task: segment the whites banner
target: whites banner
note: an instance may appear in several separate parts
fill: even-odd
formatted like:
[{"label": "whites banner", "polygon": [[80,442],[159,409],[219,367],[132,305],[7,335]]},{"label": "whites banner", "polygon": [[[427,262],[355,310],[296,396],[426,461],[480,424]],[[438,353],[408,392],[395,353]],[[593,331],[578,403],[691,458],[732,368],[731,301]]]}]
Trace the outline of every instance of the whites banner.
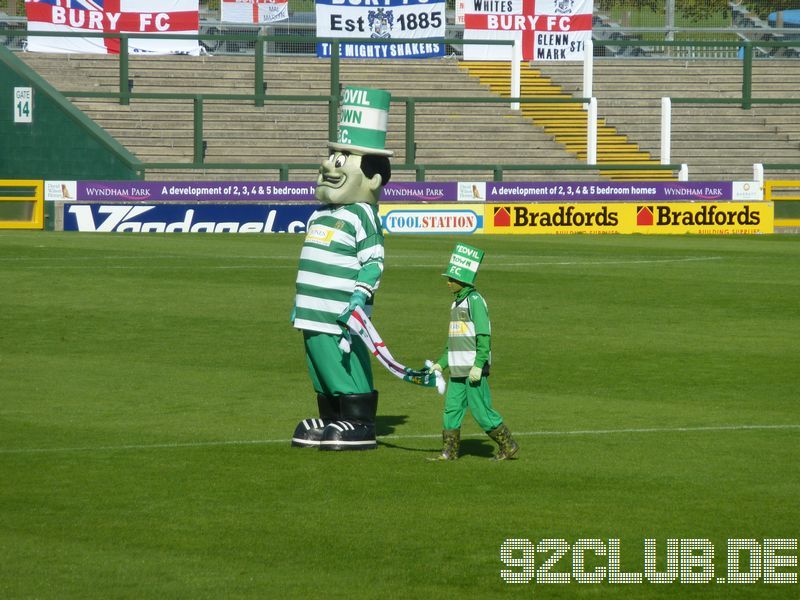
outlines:
[{"label": "whites banner", "polygon": [[[522,61],[583,61],[585,44],[591,39],[593,0],[465,0],[464,40],[515,40],[522,45]],[[464,44],[464,60],[510,60],[512,56],[511,45]]]},{"label": "whites banner", "polygon": [[278,22],[288,19],[288,0],[224,0],[221,4],[221,20],[227,22],[250,23],[254,24]]},{"label": "whites banner", "polygon": [[[445,0],[381,0],[379,7],[372,2],[366,3],[362,0],[316,0],[317,36],[327,38],[359,38],[365,42],[342,43],[341,56],[345,58],[423,58],[444,55],[444,44],[426,41],[445,36]],[[329,57],[331,53],[331,43],[317,43],[317,53],[318,57]],[[367,40],[388,40],[393,38],[417,40],[421,41],[386,44],[369,44]]]},{"label": "whites banner", "polygon": [[[139,33],[149,35],[159,33],[197,35],[199,26],[198,0],[155,0],[148,2],[137,0],[27,0],[25,5],[29,32]],[[26,50],[34,52],[116,54],[120,52],[120,41],[113,38],[98,38],[29,36]],[[161,39],[149,39],[145,38],[129,38],[129,54],[200,54],[200,48],[196,37],[187,40]]]}]

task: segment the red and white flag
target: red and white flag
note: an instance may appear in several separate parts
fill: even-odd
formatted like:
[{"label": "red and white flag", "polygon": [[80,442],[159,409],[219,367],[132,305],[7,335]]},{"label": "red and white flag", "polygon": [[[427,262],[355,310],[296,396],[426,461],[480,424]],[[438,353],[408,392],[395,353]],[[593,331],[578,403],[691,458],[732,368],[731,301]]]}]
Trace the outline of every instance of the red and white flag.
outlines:
[{"label": "red and white flag", "polygon": [[[198,0],[25,0],[29,32],[142,33],[145,37],[129,38],[129,54],[184,54],[199,55],[200,48],[197,38],[199,27],[199,11]],[[120,44],[118,39],[95,37],[91,38],[71,37],[28,36],[27,50],[33,52],[119,54]],[[149,38],[151,34],[186,34],[187,40]]]},{"label": "red and white flag", "polygon": [[288,0],[223,0],[221,4],[221,20],[227,22],[250,23],[254,24],[279,22],[288,19]]},{"label": "red and white flag", "polygon": [[[586,43],[591,40],[592,28],[593,0],[465,0],[464,39],[475,40],[494,40],[507,39],[520,41],[523,61],[583,61]],[[511,45],[464,44],[464,60],[511,60]]]}]

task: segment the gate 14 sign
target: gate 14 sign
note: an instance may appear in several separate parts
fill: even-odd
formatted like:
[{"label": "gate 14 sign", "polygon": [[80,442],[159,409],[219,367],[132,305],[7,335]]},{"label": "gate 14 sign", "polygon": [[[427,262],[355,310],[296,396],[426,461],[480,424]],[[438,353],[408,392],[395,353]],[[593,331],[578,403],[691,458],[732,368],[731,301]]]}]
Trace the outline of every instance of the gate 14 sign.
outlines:
[{"label": "gate 14 sign", "polygon": [[32,88],[28,87],[15,87],[13,104],[14,114],[14,123],[32,123],[33,111],[33,95]]}]

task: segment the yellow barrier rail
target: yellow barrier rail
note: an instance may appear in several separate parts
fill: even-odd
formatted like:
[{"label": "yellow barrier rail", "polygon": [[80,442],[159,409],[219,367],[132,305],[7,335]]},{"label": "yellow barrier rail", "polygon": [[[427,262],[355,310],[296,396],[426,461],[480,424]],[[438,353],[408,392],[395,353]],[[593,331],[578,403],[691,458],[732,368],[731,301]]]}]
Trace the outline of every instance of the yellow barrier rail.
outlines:
[{"label": "yellow barrier rail", "polygon": [[0,180],[0,229],[44,229],[44,182],[40,180]]},{"label": "yellow barrier rail", "polygon": [[[775,224],[776,227],[800,227],[800,180],[773,180],[775,181],[764,181],[764,200],[774,202],[776,207]],[[779,203],[788,202],[792,205],[784,205],[779,207]]]}]

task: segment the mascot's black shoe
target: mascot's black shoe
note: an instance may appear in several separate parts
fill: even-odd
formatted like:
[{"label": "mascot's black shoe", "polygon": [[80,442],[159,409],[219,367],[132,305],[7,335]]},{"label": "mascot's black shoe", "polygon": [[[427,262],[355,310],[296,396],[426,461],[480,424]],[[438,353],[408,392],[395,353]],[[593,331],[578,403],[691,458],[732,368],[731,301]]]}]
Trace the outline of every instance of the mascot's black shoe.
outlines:
[{"label": "mascot's black shoe", "polygon": [[321,441],[319,443],[319,450],[364,450],[377,449],[374,424],[368,424],[351,421],[335,421],[326,426],[323,432]]},{"label": "mascot's black shoe", "polygon": [[356,394],[340,396],[341,408],[341,419],[330,423],[324,428],[319,445],[319,450],[369,450],[377,448],[375,425],[375,417],[377,409],[378,392],[374,391],[370,394]]},{"label": "mascot's black shoe", "polygon": [[316,418],[305,419],[298,423],[292,437],[291,445],[294,447],[319,447],[323,432],[326,427],[332,421]]},{"label": "mascot's black shoe", "polygon": [[317,400],[320,418],[305,419],[299,422],[295,429],[291,443],[292,447],[310,447],[319,448],[324,428],[335,420],[340,418],[340,406],[339,397],[329,396],[322,394],[317,394]]}]

